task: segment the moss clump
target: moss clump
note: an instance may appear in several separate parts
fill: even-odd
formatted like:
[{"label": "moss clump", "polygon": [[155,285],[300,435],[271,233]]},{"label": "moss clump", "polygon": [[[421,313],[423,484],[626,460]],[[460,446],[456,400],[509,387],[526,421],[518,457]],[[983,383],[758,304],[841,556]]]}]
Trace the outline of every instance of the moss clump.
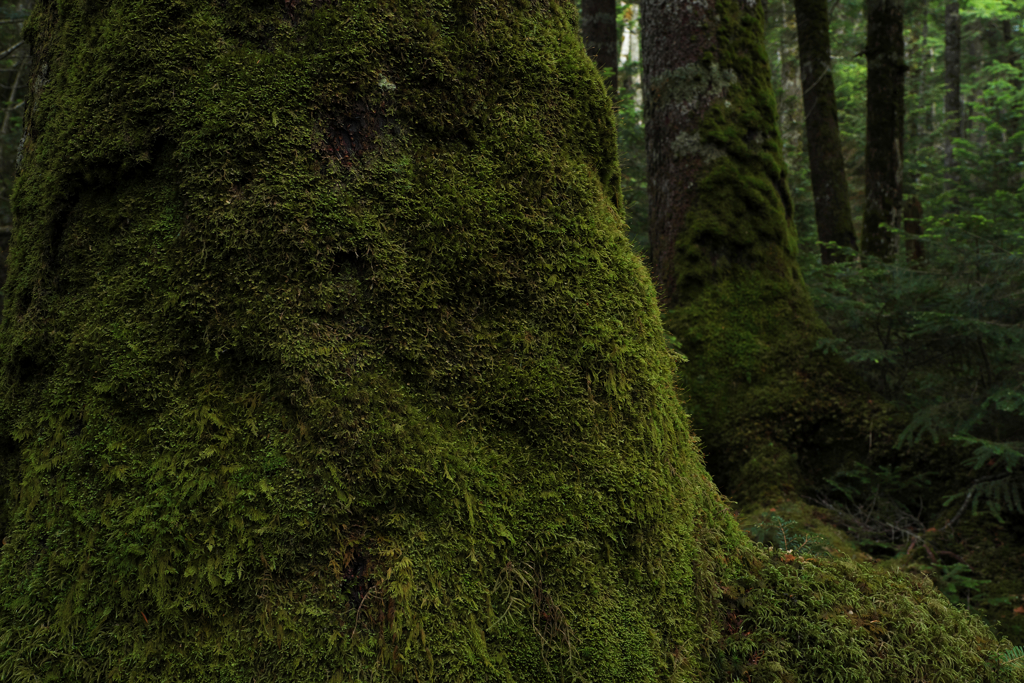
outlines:
[{"label": "moss clump", "polygon": [[994,638],[980,619],[938,597],[929,579],[921,575],[876,569],[847,560],[807,557],[763,549],[742,558],[741,578],[723,589],[724,626],[716,660],[717,680],[787,681],[858,681],[884,683],[897,680],[964,681],[1016,680],[1017,673],[975,652],[954,652],[966,643],[975,643],[986,649],[997,645]]},{"label": "moss clump", "polygon": [[[101,4],[39,2],[29,28],[38,69],[15,205],[18,216],[3,328],[0,421],[14,444],[2,453],[9,481],[0,565],[0,679],[56,681],[538,681],[583,679],[597,682],[704,681],[715,668],[724,575],[733,586],[757,575],[729,559],[751,550],[709,481],[673,388],[674,361],[666,348],[652,284],[623,234],[610,102],[577,37],[571,2],[236,2],[141,0]],[[982,637],[932,669],[956,672],[996,650]]]},{"label": "moss clump", "polygon": [[[741,525],[749,534],[758,525],[769,531],[779,528],[778,519],[792,524],[794,534],[800,539],[813,539],[820,550],[819,554],[826,553],[833,556],[861,560],[871,560],[870,556],[859,550],[856,543],[848,534],[833,524],[829,510],[794,499],[775,506],[751,509],[739,515],[738,520]],[[797,547],[790,543],[789,548]]]}]

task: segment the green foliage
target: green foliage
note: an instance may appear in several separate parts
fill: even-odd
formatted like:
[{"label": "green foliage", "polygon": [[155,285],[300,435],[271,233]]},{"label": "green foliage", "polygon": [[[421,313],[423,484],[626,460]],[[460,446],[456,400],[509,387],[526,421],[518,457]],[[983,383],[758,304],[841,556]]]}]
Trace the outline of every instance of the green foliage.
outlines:
[{"label": "green foliage", "polygon": [[909,476],[904,472],[898,472],[892,466],[886,465],[871,467],[864,463],[854,463],[851,467],[839,471],[824,480],[834,491],[842,495],[848,502],[856,504],[866,504],[876,508],[882,500],[894,498],[898,495],[905,498],[917,497],[930,485],[930,479],[927,473],[918,472]]},{"label": "green foliage", "polygon": [[907,465],[897,468],[889,465],[869,466],[863,463],[856,463],[851,467],[842,469],[824,480],[819,503],[830,510],[833,523],[846,530],[859,549],[873,556],[890,556],[899,555],[912,545],[920,544],[926,527],[921,517],[930,497],[931,477],[927,472],[911,472]]},{"label": "green foliage", "polygon": [[[914,86],[918,110],[910,113],[912,141],[908,144],[908,177],[926,209],[921,237],[906,236],[900,261],[887,265],[870,260],[827,268],[811,265],[804,270],[834,336],[820,341],[821,347],[856,365],[877,390],[911,415],[895,445],[906,451],[927,442],[945,444],[944,461],[922,465],[951,472],[958,468],[958,489],[944,491],[946,504],[969,504],[973,513],[985,508],[1000,519],[1007,511],[1022,514],[1024,419],[1024,232],[1024,95],[1019,85],[1024,74],[1014,55],[1021,54],[1022,38],[1010,36],[995,43],[994,58],[975,69],[965,68],[964,90],[972,95],[968,137],[955,141],[955,167],[942,166],[940,125],[927,125],[923,107],[942,94],[926,88],[925,71],[907,83]],[[966,23],[967,36],[983,24]],[[989,12],[979,5],[970,12]]]},{"label": "green foliage", "polygon": [[972,491],[974,509],[982,500],[995,515],[1009,509],[1021,513],[1020,493],[1024,415],[1024,239],[1016,223],[1024,214],[1021,198],[1002,194],[989,197],[994,210],[982,213],[988,218],[955,214],[931,220],[921,240],[927,260],[919,262],[904,258],[896,263],[843,264],[813,271],[809,278],[835,337],[820,340],[821,347],[855,365],[876,389],[912,415],[896,442],[897,448],[911,448],[926,441],[959,443],[963,448],[946,450],[976,473]]},{"label": "green foliage", "polygon": [[1024,647],[1020,646],[1013,646],[1000,654],[999,658],[1000,662],[1003,666],[1017,670],[1024,668]]},{"label": "green foliage", "polygon": [[788,553],[796,555],[818,555],[823,553],[827,541],[821,536],[800,531],[795,521],[786,519],[777,514],[771,513],[762,513],[759,521],[744,529],[751,538],[756,542],[772,548],[779,553]]},{"label": "green foliage", "polygon": [[957,436],[957,440],[974,446],[973,457],[966,459],[965,464],[971,465],[975,471],[985,468],[990,471],[1001,464],[1004,470],[998,474],[976,477],[968,489],[948,496],[943,501],[948,506],[962,497],[965,505],[970,502],[972,513],[977,513],[980,501],[984,501],[987,509],[1000,522],[1004,521],[1002,514],[1009,511],[1024,516],[1024,472],[1024,457],[1020,452],[1021,444],[1017,442],[995,442],[974,437]]},{"label": "green foliage", "polygon": [[989,580],[981,579],[971,576],[971,568],[963,563],[958,562],[951,564],[935,564],[929,565],[934,572],[933,577],[938,588],[952,603],[957,604],[963,602],[969,606],[972,593],[982,586],[993,583]]}]

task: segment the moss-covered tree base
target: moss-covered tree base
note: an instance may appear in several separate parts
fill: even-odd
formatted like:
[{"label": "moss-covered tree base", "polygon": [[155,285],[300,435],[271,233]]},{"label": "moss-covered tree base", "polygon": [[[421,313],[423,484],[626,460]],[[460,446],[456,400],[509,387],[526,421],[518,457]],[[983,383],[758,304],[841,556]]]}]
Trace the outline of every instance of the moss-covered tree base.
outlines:
[{"label": "moss-covered tree base", "polygon": [[814,487],[824,475],[852,462],[888,455],[897,434],[897,417],[886,403],[877,399],[839,359],[817,351],[817,340],[829,334],[815,315],[801,280],[763,277],[754,272],[706,286],[694,300],[667,313],[665,327],[674,331],[691,362],[682,365],[679,380],[698,435],[708,456],[708,466],[720,487],[742,504],[754,506],[784,499]]}]

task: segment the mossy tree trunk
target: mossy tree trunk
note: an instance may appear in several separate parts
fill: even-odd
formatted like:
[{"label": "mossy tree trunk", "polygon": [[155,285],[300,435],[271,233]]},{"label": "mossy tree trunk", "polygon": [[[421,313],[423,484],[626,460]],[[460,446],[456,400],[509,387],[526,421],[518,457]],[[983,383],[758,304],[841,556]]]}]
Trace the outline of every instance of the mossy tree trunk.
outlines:
[{"label": "mossy tree trunk", "polygon": [[818,236],[822,243],[821,252],[823,264],[845,259],[841,251],[827,245],[833,241],[837,246],[856,250],[857,243],[850,206],[848,187],[839,129],[831,60],[828,0],[794,0],[799,46],[807,143]]},{"label": "mossy tree trunk", "polygon": [[593,58],[599,69],[611,71],[605,82],[610,92],[617,93],[618,44],[617,9],[618,0],[582,0],[580,14],[580,26],[587,52]]},{"label": "mossy tree trunk", "polygon": [[695,579],[696,527],[728,529],[672,389],[674,361],[664,346],[653,286],[625,237],[610,100],[578,36],[573,2],[249,2],[136,0],[104,3],[39,3],[28,30],[37,65],[15,202],[17,220],[3,329],[0,419],[15,443],[4,450],[4,544],[0,559],[0,681],[28,672],[45,680],[235,681],[486,680],[540,681],[565,676],[626,683],[661,680],[670,665],[697,678],[708,607],[709,578]]},{"label": "mossy tree trunk", "polygon": [[762,4],[731,0],[703,3],[680,0],[651,0],[643,5],[644,98],[651,206],[651,261],[666,315],[666,325],[689,358],[682,380],[686,401],[708,454],[708,467],[729,493],[749,500],[782,494],[799,485],[796,458],[803,458],[803,470],[819,471],[835,464],[826,461],[867,454],[868,406],[841,366],[815,352],[817,340],[829,333],[815,312],[797,264],[797,241],[780,142],[768,61],[765,53]]},{"label": "mossy tree trunk", "polygon": [[[673,389],[674,361],[665,346],[653,286],[623,233],[610,101],[579,39],[573,3],[434,2],[250,3],[207,0],[127,0],[102,4],[40,2],[27,32],[37,58],[15,212],[7,315],[0,330],[0,474],[0,680],[178,682],[518,681],[693,682],[744,675],[817,679],[843,665],[864,681],[959,675],[982,681],[997,643],[971,617],[946,609],[922,582],[823,559],[788,563],[750,545],[726,511],[708,477]],[[886,629],[847,632],[822,621],[845,612],[885,611]]]},{"label": "mossy tree trunk", "polygon": [[866,0],[867,39],[865,51],[867,66],[865,173],[865,202],[862,236],[862,247],[864,252],[886,260],[893,259],[898,248],[898,231],[902,226],[902,195],[904,127],[904,80],[906,69],[904,54],[902,0]]}]

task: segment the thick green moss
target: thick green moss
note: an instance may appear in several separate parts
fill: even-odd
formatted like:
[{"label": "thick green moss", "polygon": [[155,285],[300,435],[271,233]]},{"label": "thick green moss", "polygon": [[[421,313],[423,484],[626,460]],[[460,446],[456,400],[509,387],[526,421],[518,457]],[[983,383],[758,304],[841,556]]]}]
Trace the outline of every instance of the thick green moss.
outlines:
[{"label": "thick green moss", "polygon": [[8,292],[3,415],[20,444],[19,485],[0,566],[0,678],[29,671],[43,679],[82,680],[536,680],[573,673],[599,682],[664,679],[676,653],[684,680],[698,670],[691,529],[698,501],[714,495],[672,395],[673,362],[664,349],[652,287],[624,237],[609,100],[578,39],[571,5],[553,4],[376,2],[339,3],[40,3],[29,30],[39,68],[16,201],[19,221]]},{"label": "thick green moss", "polygon": [[883,683],[907,680],[938,681],[976,681],[1015,680],[1016,672],[995,665],[974,651],[956,650],[971,642],[994,644],[981,620],[939,598],[927,577],[908,573],[870,570],[852,561],[798,557],[781,551],[750,559],[749,574],[723,590],[723,604],[727,609],[718,663],[719,680],[786,681],[859,681]]},{"label": "thick green moss", "polygon": [[[29,29],[38,69],[16,202],[17,224],[0,345],[3,361],[0,421],[15,443],[2,454],[12,478],[0,565],[0,679],[57,681],[704,681],[719,671],[724,591],[757,581],[759,557],[725,511],[705,471],[673,389],[674,362],[665,347],[653,286],[623,234],[610,102],[576,35],[571,2],[229,2],[144,0],[39,2]],[[959,635],[963,656],[927,671],[960,671],[998,646],[976,628]]]}]

